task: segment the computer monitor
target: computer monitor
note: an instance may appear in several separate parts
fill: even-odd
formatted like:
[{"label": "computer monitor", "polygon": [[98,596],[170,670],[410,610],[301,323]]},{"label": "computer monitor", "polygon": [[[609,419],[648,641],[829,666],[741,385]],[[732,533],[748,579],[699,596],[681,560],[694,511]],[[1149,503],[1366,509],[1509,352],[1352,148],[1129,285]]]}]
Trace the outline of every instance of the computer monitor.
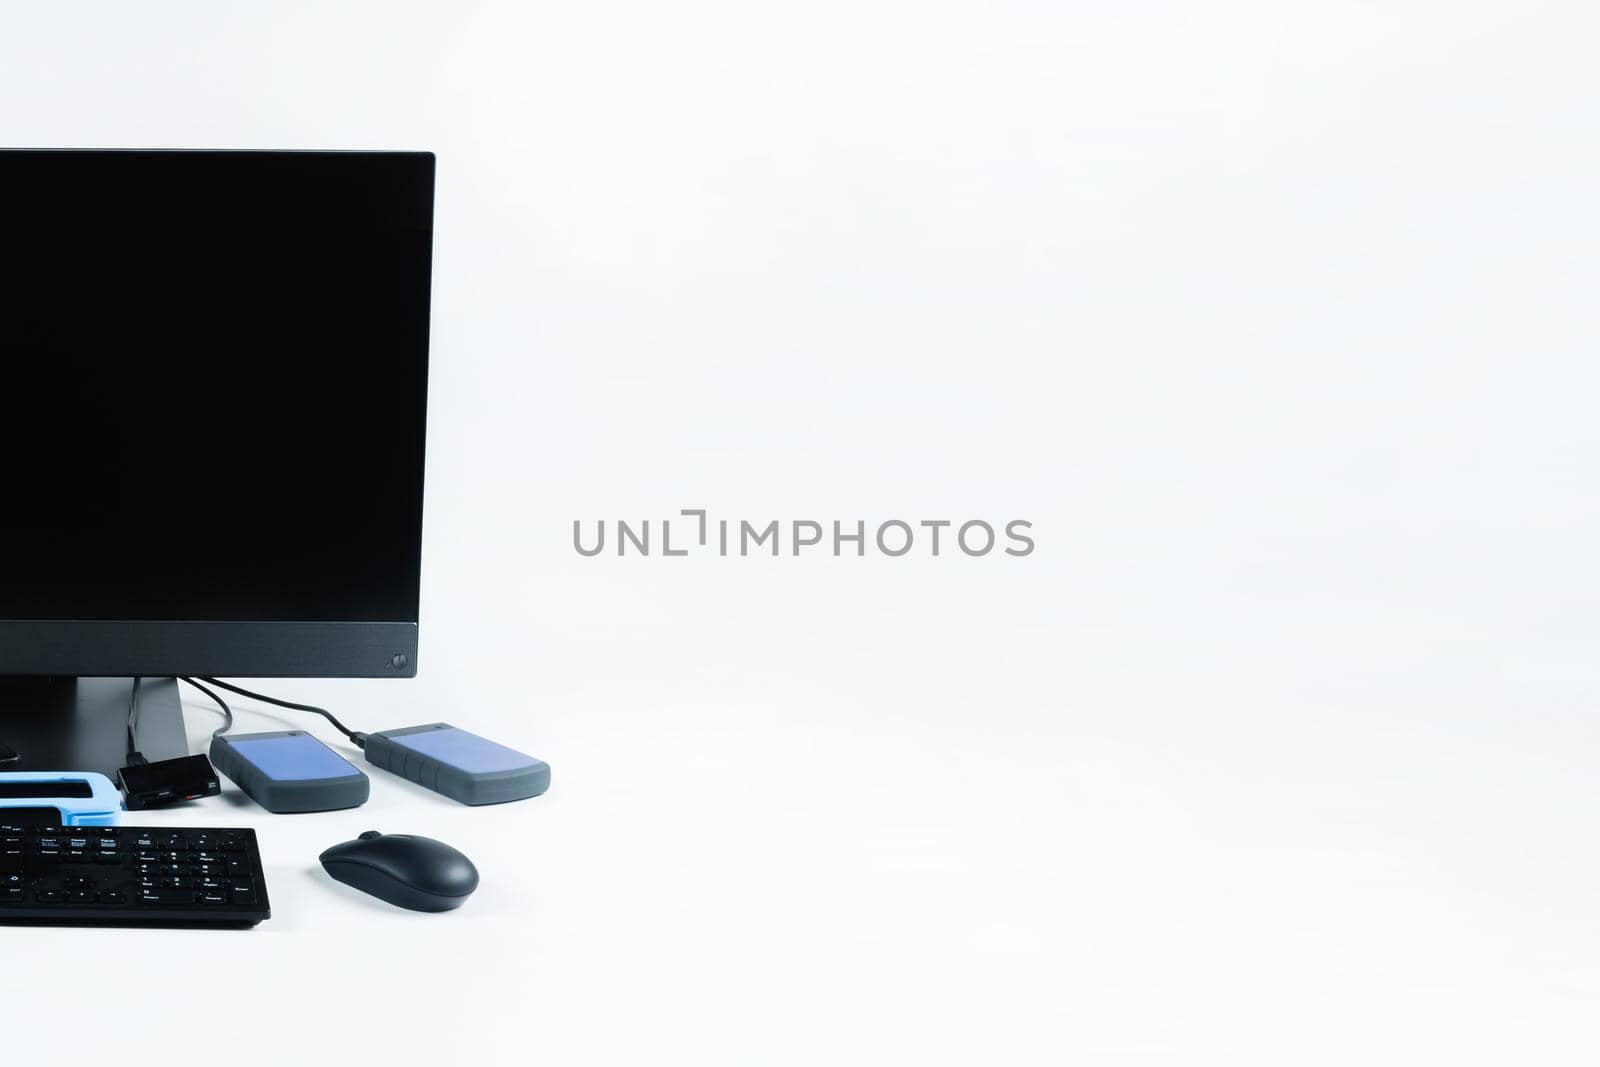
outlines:
[{"label": "computer monitor", "polygon": [[417,667],[434,158],[424,152],[4,150],[0,155],[0,740],[20,753],[22,766],[99,770],[122,763],[124,713],[132,676],[149,676],[141,703],[141,746],[154,759],[183,744],[172,675],[410,677]]}]

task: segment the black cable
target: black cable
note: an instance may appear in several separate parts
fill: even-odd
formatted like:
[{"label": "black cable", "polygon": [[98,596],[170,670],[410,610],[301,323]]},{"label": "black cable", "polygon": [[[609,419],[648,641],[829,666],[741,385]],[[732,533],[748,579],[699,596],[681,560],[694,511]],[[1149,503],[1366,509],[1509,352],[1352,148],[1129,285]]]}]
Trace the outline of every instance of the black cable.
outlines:
[{"label": "black cable", "polygon": [[142,676],[134,676],[127,721],[127,737],[128,741],[127,758],[127,765],[132,766],[143,765],[149,761],[139,752],[136,740],[136,730],[142,684]]},{"label": "black cable", "polygon": [[366,734],[349,730],[331,713],[325,709],[311,705],[299,704],[247,690],[211,677],[205,677],[204,681],[241,696],[256,700],[282,708],[307,712],[322,716],[358,747],[364,748],[367,738]]},{"label": "black cable", "polygon": [[232,711],[228,704],[216,693],[189,677],[181,677],[180,680],[195,688],[215,702],[221,710],[225,721],[213,734],[214,739],[222,736],[232,728],[234,720]]}]

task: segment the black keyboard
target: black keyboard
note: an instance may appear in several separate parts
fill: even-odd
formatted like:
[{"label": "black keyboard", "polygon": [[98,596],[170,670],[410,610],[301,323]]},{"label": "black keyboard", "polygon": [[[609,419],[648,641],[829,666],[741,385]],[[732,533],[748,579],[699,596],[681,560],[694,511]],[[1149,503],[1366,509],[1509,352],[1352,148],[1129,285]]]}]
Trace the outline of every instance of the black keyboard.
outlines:
[{"label": "black keyboard", "polygon": [[166,827],[77,827],[0,825],[0,923],[91,925],[251,926],[271,916],[256,838],[252,829],[189,829]]}]

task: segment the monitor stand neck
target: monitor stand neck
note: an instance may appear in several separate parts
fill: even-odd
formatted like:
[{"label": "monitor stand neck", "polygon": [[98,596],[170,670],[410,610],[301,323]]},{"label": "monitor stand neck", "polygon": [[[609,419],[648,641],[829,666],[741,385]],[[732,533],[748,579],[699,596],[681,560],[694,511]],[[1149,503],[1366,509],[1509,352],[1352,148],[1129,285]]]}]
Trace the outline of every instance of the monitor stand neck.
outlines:
[{"label": "monitor stand neck", "polygon": [[[115,780],[118,769],[127,763],[127,721],[132,678],[95,678],[0,676],[0,744],[18,754],[19,760],[0,766],[0,772],[17,770],[99,772]],[[138,748],[151,762],[189,754],[177,681],[172,678],[146,678],[142,686],[137,729]]]}]

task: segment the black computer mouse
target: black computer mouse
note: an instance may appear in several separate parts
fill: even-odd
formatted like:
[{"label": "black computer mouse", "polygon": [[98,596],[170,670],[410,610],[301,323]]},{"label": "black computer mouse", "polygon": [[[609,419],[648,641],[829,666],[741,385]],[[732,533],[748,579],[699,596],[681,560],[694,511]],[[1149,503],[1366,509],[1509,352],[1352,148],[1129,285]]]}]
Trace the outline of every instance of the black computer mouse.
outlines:
[{"label": "black computer mouse", "polygon": [[354,840],[330,847],[319,858],[324,868],[335,879],[396,906],[416,911],[439,912],[460,907],[479,885],[479,874],[469,859],[453,847],[428,837],[367,831]]}]

